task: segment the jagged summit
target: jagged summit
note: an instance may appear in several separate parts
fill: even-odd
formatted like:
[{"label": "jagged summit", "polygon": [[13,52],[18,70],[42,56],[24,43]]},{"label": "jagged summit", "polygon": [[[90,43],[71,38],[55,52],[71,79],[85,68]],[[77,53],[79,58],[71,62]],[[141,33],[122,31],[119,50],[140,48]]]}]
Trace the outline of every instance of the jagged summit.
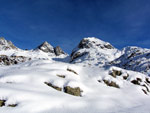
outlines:
[{"label": "jagged summit", "polygon": [[97,38],[93,37],[89,37],[87,38],[83,38],[80,42],[74,50],[73,48],[73,50],[70,57],[71,57],[71,62],[74,63],[82,63],[90,65],[98,65],[102,66],[106,64],[108,62],[113,60],[121,55],[121,52],[117,49],[113,47],[110,43],[106,42],[103,41]]},{"label": "jagged summit", "polygon": [[4,37],[0,37],[0,51],[3,50],[8,50],[12,49],[16,50],[19,49],[15,46],[14,45],[11,41],[6,40]]},{"label": "jagged summit", "polygon": [[37,50],[38,49],[44,51],[42,52],[50,53],[54,53],[54,49],[52,45],[51,45],[46,41],[44,42],[35,49]]},{"label": "jagged summit", "polygon": [[52,54],[56,56],[59,56],[63,54],[67,54],[58,46],[54,47],[51,45],[46,41],[44,42],[35,49],[36,50],[40,50],[46,53],[48,53]]},{"label": "jagged summit", "polygon": [[57,57],[58,56],[66,53],[58,46],[57,45],[54,49],[54,51]]}]

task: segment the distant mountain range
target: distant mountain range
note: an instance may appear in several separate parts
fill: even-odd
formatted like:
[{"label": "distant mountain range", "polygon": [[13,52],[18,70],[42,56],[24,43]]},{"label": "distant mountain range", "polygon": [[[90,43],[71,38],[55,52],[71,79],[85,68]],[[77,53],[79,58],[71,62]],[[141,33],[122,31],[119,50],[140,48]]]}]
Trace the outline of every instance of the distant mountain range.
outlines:
[{"label": "distant mountain range", "polygon": [[[88,37],[90,38],[85,38],[81,40],[79,44],[73,49],[71,55],[70,53],[68,62],[73,63],[80,64],[86,66],[86,65],[93,66],[98,66],[102,67],[108,65],[112,65],[117,66],[124,69],[135,71],[143,73],[147,75],[150,75],[150,49],[148,49],[132,46],[126,47],[121,50],[119,50],[111,45],[110,43],[106,42],[94,37]],[[18,62],[22,62],[33,59],[39,59],[43,58],[48,59],[52,58],[59,57],[63,58],[68,57],[68,54],[63,51],[59,46],[55,47],[54,47],[47,42],[46,41],[32,50],[24,50],[20,49],[14,45],[11,41],[7,41],[4,37],[0,38],[0,52],[1,64],[7,65],[10,64],[15,64]],[[7,63],[6,64],[5,59],[10,59],[10,62],[13,62],[11,63]],[[20,58],[20,61],[17,59]]]}]

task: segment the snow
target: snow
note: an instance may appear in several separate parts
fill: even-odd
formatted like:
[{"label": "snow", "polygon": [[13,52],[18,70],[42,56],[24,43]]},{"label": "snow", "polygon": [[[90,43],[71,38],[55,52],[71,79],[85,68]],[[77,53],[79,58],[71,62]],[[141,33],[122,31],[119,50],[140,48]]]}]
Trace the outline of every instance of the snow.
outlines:
[{"label": "snow", "polygon": [[[136,47],[129,48],[122,51],[120,51],[112,46],[107,42],[105,42],[96,38],[92,37],[93,38],[83,38],[87,40],[87,46],[91,48],[81,48],[77,47],[73,50],[76,54],[77,52],[84,53],[89,53],[76,59],[71,63],[67,62],[69,57],[67,55],[63,55],[57,56],[52,53],[47,53],[40,50],[24,50],[18,49],[1,50],[0,55],[15,56],[24,56],[32,59],[26,62],[17,64],[18,65],[2,66],[0,68],[0,100],[6,100],[5,105],[6,106],[0,107],[0,113],[65,113],[149,113],[150,109],[149,106],[150,92],[148,91],[150,88],[150,83],[147,82],[150,78],[146,75],[139,72],[131,71],[114,66],[108,65],[108,63],[123,55],[128,55],[129,50],[131,55]],[[64,89],[67,86],[74,88],[80,87],[81,91],[81,96],[77,96],[66,93]],[[119,86],[118,88],[115,86],[110,86],[106,82],[110,83],[112,82]],[[115,70],[121,73],[115,76],[112,74]],[[56,90],[54,87],[55,86],[63,89],[61,91]],[[139,57],[140,61],[145,61],[144,57]],[[16,104],[16,107],[7,107],[12,104]],[[149,50],[144,49],[144,52],[144,53],[148,54]],[[133,81],[139,79],[138,83],[132,83]],[[49,83],[53,86],[50,86],[45,83]],[[121,62],[123,61],[117,60],[115,62]],[[111,48],[106,47],[108,44]],[[141,53],[143,50],[141,49]]]},{"label": "snow", "polygon": [[[103,112],[101,113],[113,112],[117,113],[128,112],[132,111],[132,113],[136,113],[137,111],[141,113],[143,112],[148,113],[150,109],[147,100],[150,99],[150,96],[143,93],[140,86],[134,85],[129,82],[131,78],[138,76],[144,77],[146,76],[138,72],[128,71],[115,67],[106,68],[86,67],[50,60],[34,60],[30,61],[16,65],[10,66],[4,66],[0,68],[0,99],[6,99],[6,106],[1,108],[0,113],[49,113],[53,112],[57,113],[61,112],[62,113],[74,113],[78,112],[85,113],[96,113]],[[44,84],[44,82],[50,82],[55,85],[61,87],[67,86],[76,87],[80,87],[83,91],[82,97],[78,97],[65,93],[62,91],[58,91]],[[131,74],[131,76],[128,81],[113,78],[108,74],[111,69],[118,69],[124,72],[127,72]],[[122,84],[121,88],[116,88],[107,86],[102,82],[98,82],[99,78],[104,78],[106,77],[111,80],[114,79],[118,82],[122,81],[118,84]],[[68,68],[72,69],[78,73],[77,75],[66,70]],[[11,104],[18,104],[17,107],[12,108],[7,106],[7,105]],[[64,78],[58,77],[57,74],[67,76]],[[144,107],[145,109],[141,108]]]}]

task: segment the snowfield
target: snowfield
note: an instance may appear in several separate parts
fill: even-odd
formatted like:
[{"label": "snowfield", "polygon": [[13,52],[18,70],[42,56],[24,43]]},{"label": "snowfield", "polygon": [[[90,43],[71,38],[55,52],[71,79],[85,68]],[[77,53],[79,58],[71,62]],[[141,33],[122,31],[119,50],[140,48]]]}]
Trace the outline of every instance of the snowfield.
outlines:
[{"label": "snowfield", "polygon": [[[120,78],[117,78],[116,81],[120,84],[120,88],[117,88],[108,86],[102,82],[97,81],[108,76],[109,80],[114,78],[109,77],[108,73],[110,69],[98,68],[83,67],[72,64],[65,63],[51,60],[35,60],[11,66],[4,66],[0,68],[0,100],[6,100],[6,105],[0,108],[0,113],[61,113],[78,113],[76,112],[83,113],[148,113],[150,110],[149,106],[150,102],[149,103],[150,96],[143,93],[140,86],[131,83]],[[62,91],[58,91],[51,87],[45,84],[45,82],[49,82],[56,86],[63,87],[67,86],[76,87],[80,87],[83,91],[81,96],[75,96],[65,93]],[[132,77],[136,77],[138,73],[142,77],[146,77],[143,74],[131,71]],[[72,73],[74,72],[67,71],[67,68],[75,70],[77,74]],[[17,104],[17,107],[7,107],[11,104]],[[60,77],[56,75],[64,75],[65,78]]]},{"label": "snowfield", "polygon": [[[83,38],[77,46],[72,52],[70,56],[64,52],[59,46],[53,47],[46,41],[35,49],[31,50],[22,50],[14,46],[12,42],[8,41],[3,38],[0,38],[0,113],[149,113],[150,111],[150,78],[148,75],[150,70],[149,67],[149,50],[143,50],[138,48],[132,47],[128,49],[130,50],[125,49],[124,52],[117,49],[113,47],[110,43],[102,41],[96,38],[92,37],[93,38]],[[145,69],[144,62],[146,65],[146,70],[138,70],[141,69]],[[140,62],[143,58],[147,59],[141,62]],[[139,66],[136,62],[141,63]],[[129,64],[129,66],[123,64]],[[144,74],[140,73],[144,71]]]}]

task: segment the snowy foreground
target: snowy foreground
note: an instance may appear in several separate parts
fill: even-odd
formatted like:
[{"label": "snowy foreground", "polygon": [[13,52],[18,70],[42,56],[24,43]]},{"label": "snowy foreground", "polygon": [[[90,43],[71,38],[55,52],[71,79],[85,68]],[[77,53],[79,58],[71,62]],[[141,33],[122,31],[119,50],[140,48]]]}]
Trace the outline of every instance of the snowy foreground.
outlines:
[{"label": "snowy foreground", "polygon": [[[137,72],[128,71],[129,75],[130,75],[126,81],[120,77],[114,78],[107,73],[112,69],[110,68],[117,68],[115,67],[100,68],[96,67],[82,67],[78,65],[60,62],[52,60],[34,60],[10,66],[2,66],[0,69],[0,100],[6,100],[5,105],[6,106],[0,107],[0,113],[149,113],[150,111],[150,97],[149,93],[145,94],[141,89],[142,87],[135,85],[129,82],[137,76],[144,80],[145,75]],[[75,96],[68,94],[63,91],[58,91],[44,83],[51,83],[55,86],[62,88],[66,86],[75,87],[79,87],[83,91],[81,96]],[[114,79],[119,86],[119,88],[112,87],[108,86],[101,81],[103,79],[107,79],[112,80]],[[75,70],[76,74],[72,72],[66,69],[70,69]],[[8,107],[8,105],[14,105],[16,104],[16,107]],[[63,77],[57,76],[59,75],[63,75]],[[123,69],[120,69],[125,73]]]}]

